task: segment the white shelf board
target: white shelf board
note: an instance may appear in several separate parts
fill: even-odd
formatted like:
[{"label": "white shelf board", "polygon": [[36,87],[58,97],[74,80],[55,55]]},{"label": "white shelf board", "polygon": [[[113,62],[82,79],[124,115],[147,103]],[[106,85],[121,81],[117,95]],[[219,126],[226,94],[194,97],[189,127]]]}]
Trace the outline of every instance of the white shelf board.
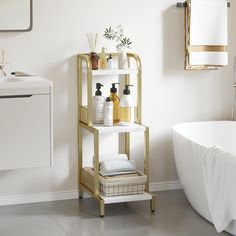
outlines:
[{"label": "white shelf board", "polygon": [[[127,69],[107,69],[101,70],[103,69],[96,70],[92,70],[92,75],[95,76],[104,76],[108,75],[106,76],[113,75],[126,75],[137,74],[138,72],[138,70],[136,69],[129,68]],[[87,74],[87,72],[86,68],[83,68],[83,74]]]},{"label": "white shelf board", "polygon": [[100,134],[108,134],[119,133],[130,132],[134,132],[145,131],[145,127],[139,124],[133,123],[135,124],[133,124],[129,126],[115,125],[111,126],[97,125],[93,125],[94,128],[98,130]]},{"label": "white shelf board", "polygon": [[146,192],[144,194],[130,195],[122,196],[106,197],[102,195],[99,196],[104,200],[105,205],[106,204],[118,203],[125,202],[132,202],[139,201],[150,200],[152,199],[152,195]]}]

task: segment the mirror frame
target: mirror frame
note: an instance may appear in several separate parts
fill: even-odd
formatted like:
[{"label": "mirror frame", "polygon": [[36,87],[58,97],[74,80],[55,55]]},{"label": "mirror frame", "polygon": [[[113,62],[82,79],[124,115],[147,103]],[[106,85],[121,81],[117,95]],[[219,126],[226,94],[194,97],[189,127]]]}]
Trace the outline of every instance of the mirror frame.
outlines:
[{"label": "mirror frame", "polygon": [[5,30],[0,30],[0,34],[2,32],[28,32],[32,30],[33,26],[33,0],[30,0],[30,24],[29,28],[25,29],[19,29],[13,30],[15,29]]}]

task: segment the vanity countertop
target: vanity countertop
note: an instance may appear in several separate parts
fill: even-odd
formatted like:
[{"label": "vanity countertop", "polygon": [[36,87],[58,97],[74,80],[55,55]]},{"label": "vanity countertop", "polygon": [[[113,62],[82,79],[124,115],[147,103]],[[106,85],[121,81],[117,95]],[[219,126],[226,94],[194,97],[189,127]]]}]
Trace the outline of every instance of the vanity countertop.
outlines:
[{"label": "vanity countertop", "polygon": [[0,77],[0,95],[12,95],[19,94],[17,95],[30,94],[46,94],[50,93],[52,86],[52,81],[51,81],[39,76],[28,76],[26,77],[15,77],[11,78],[9,77],[4,79]]}]

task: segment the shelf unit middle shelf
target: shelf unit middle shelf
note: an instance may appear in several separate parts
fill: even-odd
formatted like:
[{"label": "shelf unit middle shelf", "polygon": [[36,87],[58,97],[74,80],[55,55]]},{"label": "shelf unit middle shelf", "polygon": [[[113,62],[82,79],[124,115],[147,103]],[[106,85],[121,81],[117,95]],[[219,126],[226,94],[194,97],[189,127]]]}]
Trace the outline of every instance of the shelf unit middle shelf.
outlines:
[{"label": "shelf unit middle shelf", "polygon": [[84,128],[90,131],[95,130],[96,130],[100,133],[98,134],[107,134],[124,133],[135,132],[139,132],[143,131],[144,132],[147,127],[143,125],[135,123],[131,125],[127,126],[117,125],[110,126],[106,126],[98,124],[95,124],[91,126],[88,126],[82,122],[79,122],[79,125]]},{"label": "shelf unit middle shelf", "polygon": [[[108,69],[96,70],[92,70],[91,72],[93,77],[94,76],[107,76],[111,75],[109,76],[116,75],[133,75],[138,74],[138,70],[134,68],[129,68],[127,69]],[[87,74],[87,69],[85,68],[83,68],[83,74]]]}]

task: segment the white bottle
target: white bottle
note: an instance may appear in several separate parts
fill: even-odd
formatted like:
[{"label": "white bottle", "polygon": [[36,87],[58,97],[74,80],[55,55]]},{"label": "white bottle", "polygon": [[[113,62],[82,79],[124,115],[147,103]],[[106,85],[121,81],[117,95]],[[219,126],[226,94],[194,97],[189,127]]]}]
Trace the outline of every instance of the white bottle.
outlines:
[{"label": "white bottle", "polygon": [[113,103],[109,97],[107,97],[104,105],[104,126],[112,126],[113,124]]},{"label": "white bottle", "polygon": [[108,59],[107,65],[108,69],[114,69],[114,60],[112,58],[111,53]]},{"label": "white bottle", "polygon": [[96,87],[97,91],[95,92],[95,96],[93,96],[93,106],[92,113],[93,123],[96,124],[101,124],[103,123],[104,113],[104,105],[105,99],[102,95],[102,92],[100,90],[103,85],[99,83],[96,83]]},{"label": "white bottle", "polygon": [[123,90],[123,95],[120,101],[120,125],[124,125],[124,126],[128,125],[132,125],[134,122],[134,102],[132,97],[130,94],[129,86],[133,86],[131,85],[125,85],[125,90]]}]

